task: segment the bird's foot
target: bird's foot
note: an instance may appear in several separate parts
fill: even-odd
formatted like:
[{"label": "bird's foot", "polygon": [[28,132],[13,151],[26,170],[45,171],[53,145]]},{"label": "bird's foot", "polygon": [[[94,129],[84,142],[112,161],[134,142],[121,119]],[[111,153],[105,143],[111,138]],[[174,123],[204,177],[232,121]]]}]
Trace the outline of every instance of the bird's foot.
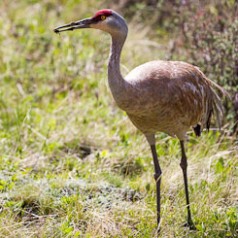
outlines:
[{"label": "bird's foot", "polygon": [[161,230],[160,225],[158,225],[155,231],[154,237],[159,238],[161,234]]},{"label": "bird's foot", "polygon": [[183,226],[183,227],[187,227],[191,230],[196,231],[197,229],[193,222],[191,221],[186,222]]}]

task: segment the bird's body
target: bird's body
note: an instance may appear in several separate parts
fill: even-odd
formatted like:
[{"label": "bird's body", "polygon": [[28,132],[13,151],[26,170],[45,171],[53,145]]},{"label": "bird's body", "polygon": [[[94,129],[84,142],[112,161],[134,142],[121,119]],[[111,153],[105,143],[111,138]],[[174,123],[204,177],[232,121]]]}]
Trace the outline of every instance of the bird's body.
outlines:
[{"label": "bird's body", "polygon": [[187,175],[187,159],[184,147],[184,142],[186,139],[186,133],[192,126],[198,136],[200,135],[201,129],[205,127],[209,128],[211,115],[214,110],[219,122],[222,109],[221,102],[213,88],[214,85],[219,88],[219,86],[212,82],[196,67],[188,63],[177,61],[152,61],[141,65],[132,70],[125,78],[121,75],[120,66],[120,59],[121,51],[127,36],[128,29],[124,18],[114,11],[109,9],[104,9],[99,11],[91,18],[84,19],[80,21],[61,26],[55,29],[55,33],[83,28],[95,28],[109,33],[112,38],[111,50],[108,67],[108,82],[114,99],[119,107],[126,112],[133,124],[146,136],[151,148],[154,163],[157,194],[157,222],[160,223],[160,186],[162,173],[157,156],[155,144],[155,133],[159,131],[164,132],[172,136],[176,136],[180,141],[182,154],[181,167],[183,172],[185,188],[188,217],[187,225],[193,230],[195,227],[192,221],[190,209],[188,188]]},{"label": "bird's body", "polygon": [[151,61],[137,67],[133,70],[125,77],[124,88],[120,93],[120,97],[114,97],[118,105],[122,110],[126,111],[133,124],[141,131],[145,134],[153,134],[159,131],[164,132],[172,136],[176,136],[181,140],[186,139],[186,132],[192,127],[196,127],[197,124],[206,125],[213,106],[212,103],[213,90],[212,90],[209,82],[204,75],[198,68],[184,62],[168,61]]}]

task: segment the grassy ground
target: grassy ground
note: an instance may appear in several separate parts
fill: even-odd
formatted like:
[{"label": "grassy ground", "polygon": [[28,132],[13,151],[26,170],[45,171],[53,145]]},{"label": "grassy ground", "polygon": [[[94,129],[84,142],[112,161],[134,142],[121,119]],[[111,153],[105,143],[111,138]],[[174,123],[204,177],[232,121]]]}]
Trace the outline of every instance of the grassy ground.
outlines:
[{"label": "grassy ground", "polygon": [[[97,31],[87,30],[57,35],[51,31],[55,26],[88,16],[101,7],[99,1],[60,1],[56,3],[50,0],[38,1],[1,1],[0,6],[0,164],[0,237],[154,237],[156,226],[155,184],[153,178],[153,167],[149,147],[141,134],[135,130],[123,112],[118,109],[112,99],[107,84],[106,66],[110,41],[108,36]],[[238,164],[237,145],[234,138],[214,131],[209,133],[203,133],[202,137],[197,139],[191,134],[187,147],[187,153],[189,160],[189,189],[191,193],[192,211],[197,228],[197,232],[191,232],[182,226],[186,219],[185,200],[182,175],[179,165],[180,154],[178,141],[162,134],[157,135],[157,149],[163,171],[162,190],[162,224],[161,237],[238,237],[238,190],[237,183],[238,175],[237,168]],[[147,38],[147,28],[134,26],[131,22],[130,27],[131,31],[122,58],[122,66],[124,73],[135,66],[150,59],[166,58],[166,40],[162,39],[156,43]]]}]

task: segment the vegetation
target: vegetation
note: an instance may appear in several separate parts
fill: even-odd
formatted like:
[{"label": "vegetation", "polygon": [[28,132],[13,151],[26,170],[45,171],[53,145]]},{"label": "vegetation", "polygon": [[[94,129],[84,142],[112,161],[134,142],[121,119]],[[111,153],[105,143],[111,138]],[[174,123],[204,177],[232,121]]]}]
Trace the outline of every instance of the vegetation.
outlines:
[{"label": "vegetation", "polygon": [[[154,237],[156,226],[155,184],[153,177],[153,167],[149,147],[141,134],[131,125],[125,113],[119,110],[113,101],[108,88],[106,70],[110,38],[104,33],[91,30],[84,30],[55,36],[52,30],[55,26],[91,15],[98,9],[108,7],[112,3],[93,0],[84,1],[64,0],[57,1],[45,0],[4,1],[0,2],[0,157],[0,237]],[[189,188],[191,193],[192,211],[197,231],[190,231],[182,226],[186,219],[185,200],[182,175],[179,165],[180,155],[178,140],[163,134],[157,136],[157,151],[159,155],[163,172],[162,187],[162,224],[161,237],[238,237],[238,184],[238,171],[237,139],[229,133],[231,113],[227,112],[227,117],[222,133],[212,129],[209,133],[203,133],[201,138],[195,138],[191,132],[187,147],[189,162]],[[202,38],[202,28],[199,24],[197,35],[190,36],[195,21],[189,22],[185,32],[181,31],[186,14],[190,15],[189,9],[180,13],[184,18],[171,15],[151,19],[151,8],[145,0],[139,5],[132,1],[128,8],[124,9],[128,18],[130,32],[122,57],[122,68],[125,74],[135,66],[153,59],[180,59],[198,64],[203,70],[207,69],[210,78],[216,79],[231,92],[237,90],[237,77],[227,68],[228,63],[224,61],[224,74],[219,73],[214,60],[204,61],[202,51],[203,45],[208,43],[208,37],[214,33],[208,25],[205,29],[209,34]],[[236,60],[235,45],[232,37],[237,37],[237,18],[226,30],[227,40],[224,44],[223,59]],[[219,33],[217,38],[211,38],[212,56],[216,55],[216,43],[225,40]],[[163,13],[172,1],[159,1],[156,9]],[[228,1],[230,12],[235,11],[235,1]],[[196,48],[191,46],[198,35],[200,40]],[[216,9],[215,1],[210,1],[209,5]],[[229,17],[224,17],[225,26],[228,26]],[[173,10],[181,5],[176,0]],[[200,53],[196,63],[196,50]],[[147,14],[139,16],[146,8]],[[200,21],[207,21],[203,16]],[[148,24],[149,18],[153,24]],[[233,78],[229,81],[231,73]]]}]

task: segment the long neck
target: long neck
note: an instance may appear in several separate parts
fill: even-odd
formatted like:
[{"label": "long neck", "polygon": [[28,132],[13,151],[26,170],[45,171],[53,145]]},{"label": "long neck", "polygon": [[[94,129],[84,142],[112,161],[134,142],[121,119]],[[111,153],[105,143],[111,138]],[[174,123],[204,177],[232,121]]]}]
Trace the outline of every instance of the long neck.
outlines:
[{"label": "long neck", "polygon": [[124,91],[125,85],[125,81],[121,74],[120,69],[120,59],[122,48],[126,39],[126,35],[113,36],[112,34],[112,42],[110,55],[109,59],[108,70],[108,78],[109,86],[111,90],[113,96],[116,102],[119,103],[120,98],[121,98]]}]

